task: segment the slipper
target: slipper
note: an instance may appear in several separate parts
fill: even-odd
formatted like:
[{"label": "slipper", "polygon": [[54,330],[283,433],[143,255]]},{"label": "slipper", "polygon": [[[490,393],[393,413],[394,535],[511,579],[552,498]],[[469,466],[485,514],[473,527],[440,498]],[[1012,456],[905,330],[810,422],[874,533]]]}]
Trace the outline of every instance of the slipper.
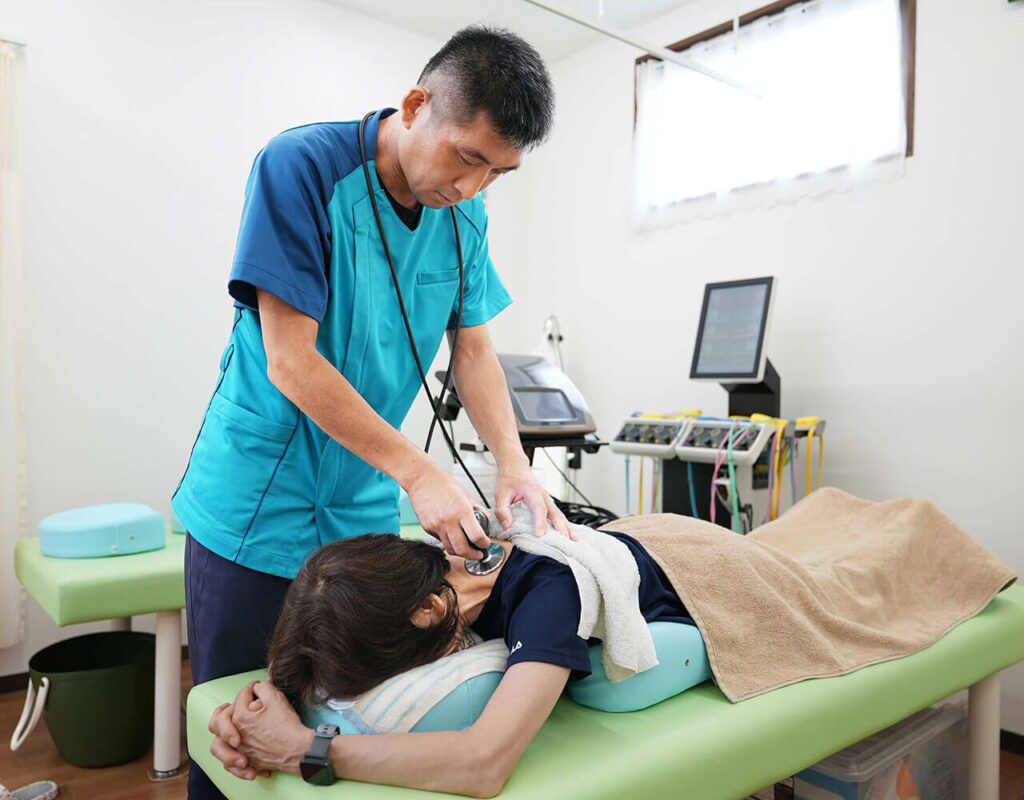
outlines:
[{"label": "slipper", "polygon": [[12,792],[0,784],[0,800],[53,800],[58,794],[58,787],[56,783],[52,781],[40,781],[22,787]]}]

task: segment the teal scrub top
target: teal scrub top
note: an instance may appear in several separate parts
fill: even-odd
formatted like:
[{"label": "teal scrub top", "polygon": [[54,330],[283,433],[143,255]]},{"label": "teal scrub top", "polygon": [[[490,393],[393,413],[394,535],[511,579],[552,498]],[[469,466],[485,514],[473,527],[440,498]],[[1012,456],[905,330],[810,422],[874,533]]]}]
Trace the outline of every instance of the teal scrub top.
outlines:
[{"label": "teal scrub top", "polygon": [[[328,541],[368,533],[399,531],[399,488],[395,481],[334,441],[269,381],[255,290],[268,291],[319,322],[317,349],[391,426],[399,429],[421,385],[376,223],[359,156],[358,121],[304,125],[275,136],[256,157],[249,179],[229,288],[235,302],[234,322],[213,393],[207,407],[184,474],[171,501],[174,510],[192,536],[219,556],[261,572],[293,578],[310,552]],[[456,326],[459,287],[456,242],[449,209],[424,208],[414,231],[400,221],[377,178],[374,162],[378,121],[395,110],[386,108],[367,121],[365,138],[372,183],[422,364],[430,364],[445,330]],[[480,198],[455,205],[465,265],[463,327],[484,324],[512,302],[488,257],[486,213]]]}]

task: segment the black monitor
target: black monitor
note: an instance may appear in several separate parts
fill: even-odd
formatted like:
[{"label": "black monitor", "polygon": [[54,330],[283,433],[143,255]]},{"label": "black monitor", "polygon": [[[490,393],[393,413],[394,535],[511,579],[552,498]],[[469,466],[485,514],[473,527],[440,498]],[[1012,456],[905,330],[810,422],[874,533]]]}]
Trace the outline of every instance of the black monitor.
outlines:
[{"label": "black monitor", "polygon": [[700,320],[690,374],[691,379],[733,383],[759,383],[764,380],[766,364],[766,340],[771,313],[774,285],[774,277],[759,278],[706,284]]}]

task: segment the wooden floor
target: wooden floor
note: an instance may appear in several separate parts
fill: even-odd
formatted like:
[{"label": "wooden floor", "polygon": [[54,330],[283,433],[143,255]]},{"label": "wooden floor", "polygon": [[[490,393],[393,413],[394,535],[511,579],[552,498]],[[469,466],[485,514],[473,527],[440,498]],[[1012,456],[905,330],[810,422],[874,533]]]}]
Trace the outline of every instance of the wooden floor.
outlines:
[{"label": "wooden floor", "polygon": [[[26,691],[0,694],[0,783],[12,791],[26,784],[41,780],[54,780],[59,786],[59,798],[66,800],[187,800],[187,777],[183,775],[169,781],[154,783],[149,780],[148,773],[152,767],[152,748],[144,757],[121,765],[99,769],[86,769],[71,765],[60,756],[42,720],[18,750],[12,753],[9,748],[9,738],[21,714]],[[186,697],[192,685],[188,661],[182,664],[182,698]],[[184,721],[181,743],[182,760],[187,762]]]},{"label": "wooden floor", "polygon": [[[25,697],[23,692],[0,694],[0,783],[12,791],[25,784],[41,780],[56,780],[60,789],[59,797],[68,800],[187,800],[186,780],[184,776],[166,782],[154,783],[147,777],[152,764],[152,751],[134,762],[102,769],[82,769],[69,764],[58,754],[43,721],[15,753],[9,751],[8,741],[21,713]],[[1024,757],[1003,751],[1001,761],[1000,800],[1024,800]],[[187,661],[182,666],[182,697],[186,696],[192,685]],[[181,744],[183,761],[186,753],[183,723]]]}]

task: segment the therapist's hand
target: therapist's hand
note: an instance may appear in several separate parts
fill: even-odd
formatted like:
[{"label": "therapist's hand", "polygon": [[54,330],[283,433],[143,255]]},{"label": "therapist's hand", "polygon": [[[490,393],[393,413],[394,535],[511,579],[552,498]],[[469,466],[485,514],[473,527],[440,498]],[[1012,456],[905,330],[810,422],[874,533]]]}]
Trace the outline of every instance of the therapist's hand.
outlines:
[{"label": "therapist's hand", "polygon": [[437,467],[429,467],[408,485],[406,490],[417,517],[423,529],[438,539],[450,554],[473,560],[480,559],[480,553],[468,544],[467,537],[485,549],[491,541],[476,521],[474,514],[474,497],[462,483],[448,473]]},{"label": "therapist's hand", "polygon": [[253,681],[241,690],[232,704],[224,704],[215,711],[208,727],[215,737],[210,749],[212,754],[220,760],[228,771],[240,778],[252,780],[256,777],[269,777],[272,770],[298,772],[300,760],[312,742],[314,732],[304,725],[283,693],[267,681],[257,682]]},{"label": "therapist's hand", "polygon": [[499,472],[495,487],[496,517],[506,531],[514,520],[510,507],[512,503],[522,501],[533,511],[536,536],[541,536],[546,530],[546,523],[548,519],[555,529],[574,541],[578,538],[566,519],[534,474],[528,463],[523,461],[507,467],[499,467]]}]

